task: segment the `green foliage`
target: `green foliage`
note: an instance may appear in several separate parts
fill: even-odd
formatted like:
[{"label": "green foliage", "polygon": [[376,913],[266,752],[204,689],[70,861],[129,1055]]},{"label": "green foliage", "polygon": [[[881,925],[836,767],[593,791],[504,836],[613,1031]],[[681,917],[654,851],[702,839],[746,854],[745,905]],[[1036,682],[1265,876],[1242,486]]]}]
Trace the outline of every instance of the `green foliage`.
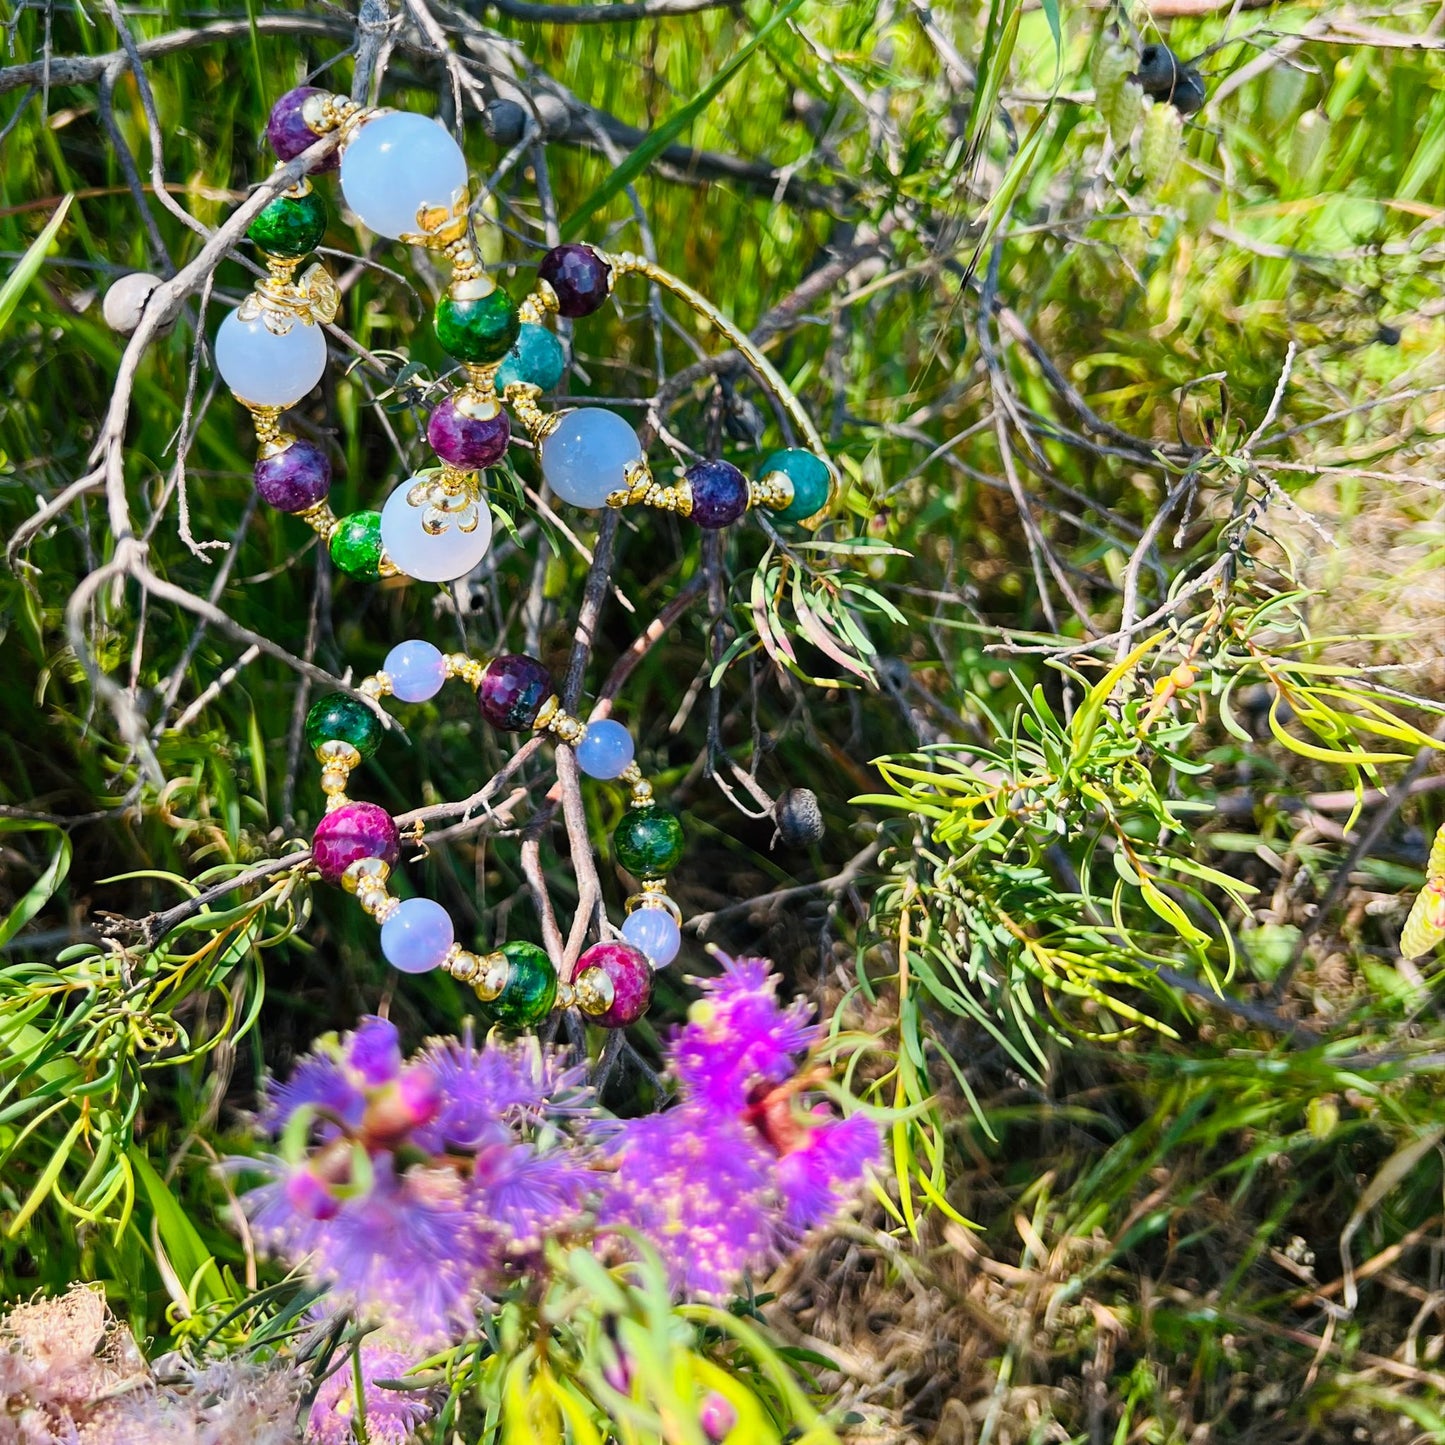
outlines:
[{"label": "green foliage", "polygon": [[[757,1438],[831,1439],[842,1402],[904,1439],[1411,1439],[1441,1434],[1445,1392],[1428,1270],[1439,1215],[1437,959],[1404,965],[1395,947],[1440,822],[1440,213],[1445,204],[1445,90],[1417,14],[1297,4],[1180,17],[1140,35],[1201,61],[1211,99],[1196,118],[1143,99],[1123,16],[1001,1],[962,7],[732,6],[641,24],[534,24],[437,8],[464,57],[485,39],[631,130],[607,147],[550,137],[491,185],[482,253],[519,295],[545,227],[656,255],[747,327],[769,316],[768,355],[822,423],[846,483],[832,520],[812,535],[738,526],[710,550],[665,518],[623,524],[586,692],[677,595],[689,594],[617,698],[663,796],[676,791],[689,843],[676,875],[683,906],[724,946],[771,953],[799,987],[817,984],[856,1089],[888,1119],[893,1169],[870,1220],[786,1299],[733,1312],[672,1309],[649,1266],[609,1273],[579,1254],[545,1300],[509,1300],[474,1351],[431,1362],[453,1400],[435,1438],[695,1439],[698,1391],[727,1392]],[[0,742],[0,1294],[97,1279],[159,1348],[292,1350],[310,1297],[244,1255],[210,1158],[233,1150],[260,1079],[325,1031],[385,1005],[411,1038],[458,1027],[468,1003],[446,980],[389,981],[368,919],[285,864],[322,811],[299,738],[307,703],[289,666],[132,582],[98,590],[66,630],[76,584],[116,553],[106,500],[88,492],[47,523],[0,576],[6,731]],[[483,592],[445,599],[335,576],[291,520],[246,509],[250,440],[196,345],[251,278],[228,259],[204,317],[193,300],[140,362],[124,455],[125,498],[156,575],[332,674],[365,674],[402,635],[564,662],[597,530],[588,519],[535,520],[526,457],[496,476],[497,564]],[[0,194],[0,530],[8,537],[86,471],[125,343],[101,323],[98,298],[118,271],[183,266],[202,239],[150,193],[142,224],[120,138],[149,180],[144,97],[123,69],[102,108],[95,85],[12,90]],[[444,366],[407,258],[333,216],[325,245],[355,255],[340,323],[368,358],[334,374],[301,421],[332,448],[337,513],[365,511],[420,459],[424,411]],[[353,27],[332,8],[297,4],[221,40],[147,59],[172,200],[213,227],[266,171],[253,146],[273,94],[343,55]],[[358,792],[396,809],[470,797],[507,755],[467,709],[418,707],[358,773]],[[510,821],[439,842],[405,873],[480,941],[536,936]],[[577,390],[641,401],[700,354],[638,294],[576,328]],[[753,461],[781,442],[747,375],[684,385],[665,420],[687,448]],[[829,831],[812,853],[771,851],[771,823],[732,808],[733,763],[769,795],[804,784],[818,792]],[[111,19],[18,9],[13,62],[117,48]],[[384,100],[448,114],[453,89],[411,30],[386,75]],[[705,958],[690,938],[681,968],[658,979],[658,1024],[681,1015]],[[771,1333],[800,1308],[807,1335],[865,1363],[849,1379]],[[569,852],[544,833],[540,864],[564,921],[579,896]],[[473,175],[489,178],[505,155],[466,114]],[[726,438],[746,402],[770,425],[758,449]],[[206,15],[130,14],[139,42]],[[625,1391],[603,1369],[621,1337],[642,1366]],[[599,845],[617,821],[614,801],[590,798],[588,826]],[[129,732],[84,664],[135,704]],[[204,892],[202,909],[157,933],[157,919]],[[349,1334],[308,1359],[319,1373],[354,1342]],[[842,256],[829,284],[774,310]],[[734,157],[725,174],[675,146]],[[213,892],[272,857],[282,868]],[[913,1341],[956,1345],[946,1367]]]}]

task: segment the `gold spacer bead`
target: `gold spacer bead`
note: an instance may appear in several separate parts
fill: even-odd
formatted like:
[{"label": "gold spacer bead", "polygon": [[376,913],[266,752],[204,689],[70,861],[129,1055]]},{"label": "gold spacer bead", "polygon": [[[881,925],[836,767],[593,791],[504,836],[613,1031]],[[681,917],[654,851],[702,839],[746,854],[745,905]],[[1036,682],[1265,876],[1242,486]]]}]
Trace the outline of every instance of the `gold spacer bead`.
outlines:
[{"label": "gold spacer bead", "polygon": [[357,691],[367,697],[375,699],[390,694],[392,687],[390,676],[383,671],[369,676],[358,684]]},{"label": "gold spacer bead", "polygon": [[486,667],[484,663],[463,653],[450,653],[444,659],[447,676],[460,678],[473,687],[479,686]]},{"label": "gold spacer bead", "polygon": [[331,767],[353,769],[361,763],[362,755],[354,745],[342,739],[330,739],[318,745],[315,751],[318,760]]},{"label": "gold spacer bead", "polygon": [[482,963],[475,954],[464,948],[459,944],[453,943],[442,961],[442,969],[464,984],[470,984],[478,973]]},{"label": "gold spacer bead", "polygon": [[379,903],[376,907],[367,910],[378,924],[384,924],[398,911],[401,905],[401,900],[388,894]]},{"label": "gold spacer bead", "polygon": [[537,732],[549,731],[553,720],[561,710],[560,698],[554,693],[543,702],[533,723],[533,730]]},{"label": "gold spacer bead", "polygon": [[615,990],[611,977],[600,968],[588,967],[572,981],[577,1006],[585,1013],[594,1017],[603,1014],[611,1007],[615,997]]},{"label": "gold spacer bead", "polygon": [[534,289],[518,306],[519,318],[524,322],[539,324],[549,315],[559,311],[559,302],[555,291],[549,282],[539,279]]},{"label": "gold spacer bead", "polygon": [[536,403],[541,394],[540,388],[529,383],[517,381],[509,384],[504,388],[503,398],[513,409],[517,417],[530,436],[534,444],[538,445],[560,425],[562,413],[546,413]]},{"label": "gold spacer bead", "polygon": [[511,967],[505,955],[499,951],[484,956],[478,960],[482,970],[472,985],[475,994],[482,1002],[490,1002],[501,995],[510,979]]},{"label": "gold spacer bead", "polygon": [[644,778],[632,785],[631,794],[631,806],[635,809],[649,808],[655,805],[655,798],[651,782]]},{"label": "gold spacer bead", "polygon": [[644,780],[640,767],[634,758],[618,776],[617,780],[625,785],[634,787],[640,782]]},{"label": "gold spacer bead", "polygon": [[359,859],[350,864],[343,872],[341,882],[345,891],[355,893],[363,882],[368,880],[377,885],[384,885],[390,874],[390,866],[384,859],[372,857]]},{"label": "gold spacer bead", "polygon": [[379,579],[400,575],[400,570],[387,552],[383,549],[378,560],[377,569]]},{"label": "gold spacer bead", "polygon": [[321,778],[321,789],[328,795],[343,794],[346,789],[349,777],[349,769],[337,767],[329,767],[324,769]]},{"label": "gold spacer bead", "polygon": [[763,478],[749,481],[749,507],[755,509],[762,507],[777,511],[785,510],[794,500],[794,488],[791,478],[781,471],[773,471]]},{"label": "gold spacer bead", "polygon": [[340,520],[332,510],[328,502],[324,500],[294,515],[311,527],[324,542],[329,542],[340,526]]},{"label": "gold spacer bead", "polygon": [[572,1009],[575,1005],[575,991],[571,982],[559,981],[557,987],[554,1006],[560,1010]]},{"label": "gold spacer bead", "polygon": [[682,914],[679,906],[666,892],[666,879],[651,879],[642,881],[640,892],[629,897],[625,905],[625,911],[629,915],[641,909],[654,909],[668,912],[680,927],[682,922]]},{"label": "gold spacer bead", "polygon": [[342,792],[334,793],[327,795],[326,810],[328,813],[333,812],[342,807],[347,805],[348,799],[344,791]]}]

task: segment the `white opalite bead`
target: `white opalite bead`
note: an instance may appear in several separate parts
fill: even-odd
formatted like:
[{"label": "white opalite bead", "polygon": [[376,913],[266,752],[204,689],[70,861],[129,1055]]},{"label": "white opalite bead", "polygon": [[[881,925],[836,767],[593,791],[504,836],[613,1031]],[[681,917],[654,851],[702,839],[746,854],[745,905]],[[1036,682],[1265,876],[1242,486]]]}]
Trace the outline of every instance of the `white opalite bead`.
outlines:
[{"label": "white opalite bead", "polygon": [[401,701],[412,703],[429,700],[441,690],[447,675],[445,656],[432,643],[415,638],[396,645],[388,654],[383,664],[383,670],[391,680],[393,695]]},{"label": "white opalite bead", "polygon": [[586,775],[601,780],[616,779],[634,759],[634,744],[631,735],[624,726],[609,718],[588,723],[585,736],[574,748],[578,766]]},{"label": "white opalite bead", "polygon": [[365,123],[342,154],[340,180],[347,205],[370,230],[393,239],[420,232],[418,213],[422,208],[451,208],[457,192],[466,188],[468,176],[464,154],[449,133],[430,118],[411,112],[392,112]]},{"label": "white opalite bead", "polygon": [[269,332],[261,318],[243,322],[234,310],[225,318],[217,334],[214,349],[215,366],[228,388],[240,399],[264,407],[289,407],[316,387],[324,372],[327,357],[325,336],[321,326],[296,321],[284,336]]},{"label": "white opalite bead", "polygon": [[675,958],[680,948],[680,928],[668,910],[643,906],[635,910],[624,921],[621,931],[625,940],[645,955],[655,968],[665,967]]},{"label": "white opalite bead", "polygon": [[601,408],[575,409],[562,414],[558,425],[541,444],[541,467],[549,487],[562,500],[584,508],[595,509],[605,505],[608,494],[624,486],[628,467],[642,460],[643,451],[635,430],[620,415]]},{"label": "white opalite bead", "polygon": [[419,581],[450,582],[467,575],[484,557],[490,546],[493,528],[491,514],[484,500],[478,502],[476,509],[477,525],[471,532],[463,531],[455,517],[449,519],[445,530],[435,535],[427,532],[423,524],[426,507],[413,507],[408,500],[408,492],[426,478],[412,477],[401,483],[389,496],[382,510],[380,528],[383,545],[400,572]]}]

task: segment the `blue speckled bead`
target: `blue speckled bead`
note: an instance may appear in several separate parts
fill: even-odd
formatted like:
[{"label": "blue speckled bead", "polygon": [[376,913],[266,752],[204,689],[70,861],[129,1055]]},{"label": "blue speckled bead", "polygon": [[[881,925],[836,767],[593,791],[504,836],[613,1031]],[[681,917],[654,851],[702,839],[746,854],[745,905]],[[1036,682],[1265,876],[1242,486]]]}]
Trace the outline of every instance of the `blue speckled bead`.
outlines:
[{"label": "blue speckled bead", "polygon": [[532,323],[522,323],[516,342],[503,361],[494,379],[497,392],[503,392],[508,384],[522,382],[535,385],[545,392],[553,390],[561,380],[566,368],[566,356],[561,341],[546,327]]}]

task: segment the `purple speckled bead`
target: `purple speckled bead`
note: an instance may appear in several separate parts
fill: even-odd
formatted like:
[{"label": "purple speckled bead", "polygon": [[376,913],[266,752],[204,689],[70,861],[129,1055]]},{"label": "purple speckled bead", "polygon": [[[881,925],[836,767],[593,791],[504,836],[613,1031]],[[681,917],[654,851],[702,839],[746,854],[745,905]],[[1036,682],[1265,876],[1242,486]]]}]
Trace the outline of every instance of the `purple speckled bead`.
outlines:
[{"label": "purple speckled bead", "polygon": [[313,861],[324,879],[334,884],[339,883],[346,868],[360,859],[379,858],[389,864],[394,863],[399,855],[399,834],[393,819],[384,808],[368,802],[350,802],[323,817],[313,834]]},{"label": "purple speckled bead", "polygon": [[[284,162],[292,160],[319,139],[319,134],[308,127],[303,117],[302,108],[308,97],[325,93],[321,88],[303,86],[294,88],[278,99],[271,111],[266,130],[267,141],[279,159]],[[340,149],[332,152],[313,169],[318,172],[334,169],[340,162]]]},{"label": "purple speckled bead", "polygon": [[539,267],[539,277],[550,284],[557,296],[559,313],[564,317],[579,318],[592,314],[604,304],[610,292],[611,267],[588,245],[570,243],[556,246],[546,254]]},{"label": "purple speckled bead", "polygon": [[727,461],[716,459],[699,462],[687,469],[685,476],[692,493],[691,520],[701,528],[710,530],[725,527],[743,515],[748,506],[749,490],[747,478],[739,469]]},{"label": "purple speckled bead", "polygon": [[535,659],[522,655],[502,655],[492,660],[485,670],[477,692],[480,713],[484,720],[499,730],[513,732],[528,730],[533,726],[543,704],[554,692],[553,681],[546,667]]},{"label": "purple speckled bead", "polygon": [[598,968],[610,978],[614,992],[613,1003],[603,1014],[593,1016],[593,1021],[607,1028],[626,1027],[641,1018],[650,1004],[653,982],[653,971],[645,956],[637,949],[625,943],[613,941],[596,944],[584,952],[577,962],[574,980],[590,967]]},{"label": "purple speckled bead", "polygon": [[262,500],[279,511],[290,513],[300,512],[324,500],[329,492],[331,472],[327,456],[319,447],[305,440],[293,440],[283,450],[257,460],[254,471],[255,490]]},{"label": "purple speckled bead", "polygon": [[464,470],[477,470],[494,465],[506,452],[510,438],[510,428],[506,412],[497,407],[491,417],[473,415],[473,405],[463,397],[446,399],[432,411],[428,423],[427,435],[431,447],[442,460]]}]

